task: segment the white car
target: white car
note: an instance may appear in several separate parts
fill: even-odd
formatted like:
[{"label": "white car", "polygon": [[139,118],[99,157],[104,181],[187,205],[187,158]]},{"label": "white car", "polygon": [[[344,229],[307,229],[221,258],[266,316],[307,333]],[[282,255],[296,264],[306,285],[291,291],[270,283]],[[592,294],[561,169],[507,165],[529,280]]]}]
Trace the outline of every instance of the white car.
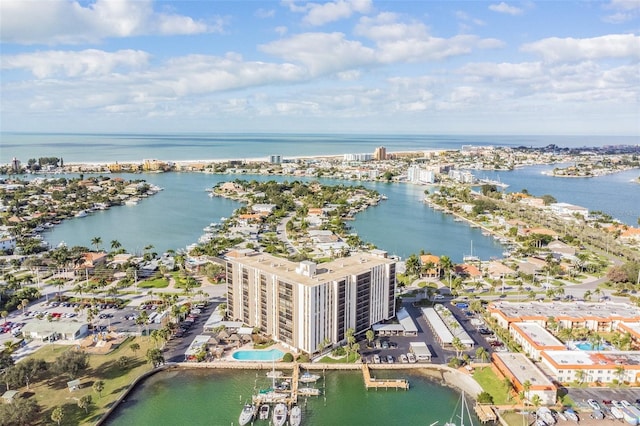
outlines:
[{"label": "white car", "polygon": [[435,296],[434,294],[434,300],[440,300],[444,299],[444,296],[440,294],[436,294]]}]

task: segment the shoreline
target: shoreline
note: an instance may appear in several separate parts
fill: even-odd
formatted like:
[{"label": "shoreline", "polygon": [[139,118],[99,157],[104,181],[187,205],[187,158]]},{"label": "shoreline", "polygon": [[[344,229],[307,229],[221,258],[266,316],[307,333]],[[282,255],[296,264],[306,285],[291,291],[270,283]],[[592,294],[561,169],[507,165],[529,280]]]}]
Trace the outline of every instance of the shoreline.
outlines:
[{"label": "shoreline", "polygon": [[[126,402],[127,396],[146,380],[160,372],[174,370],[178,371],[185,370],[271,370],[273,366],[262,362],[216,361],[214,362],[192,363],[185,362],[164,364],[137,377],[130,383],[114,401],[106,412],[96,421],[95,425],[99,426],[108,421],[110,416],[116,411],[120,404]],[[460,390],[466,394],[472,396],[474,400],[482,390],[480,386],[471,376],[445,365],[433,364],[411,364],[385,365],[367,364],[371,370],[409,370],[438,383],[443,386]],[[361,363],[351,364],[301,363],[287,363],[277,362],[278,369],[293,369],[296,364],[303,369],[316,371],[320,370],[345,371],[360,371],[362,367]]]}]

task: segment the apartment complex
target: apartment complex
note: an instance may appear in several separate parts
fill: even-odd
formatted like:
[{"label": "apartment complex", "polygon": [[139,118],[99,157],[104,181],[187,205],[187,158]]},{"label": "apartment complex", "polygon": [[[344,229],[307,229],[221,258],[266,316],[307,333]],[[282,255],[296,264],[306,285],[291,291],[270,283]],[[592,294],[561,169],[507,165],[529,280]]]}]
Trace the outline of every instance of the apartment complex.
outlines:
[{"label": "apartment complex", "polygon": [[352,328],[356,334],[363,333],[373,325],[395,316],[395,261],[386,258],[386,252],[377,251],[376,254],[360,254],[320,264],[307,261],[296,263],[264,253],[252,252],[231,252],[226,257],[228,316],[260,330],[291,349],[312,354],[322,349],[327,342],[331,345],[344,340],[348,329]]}]

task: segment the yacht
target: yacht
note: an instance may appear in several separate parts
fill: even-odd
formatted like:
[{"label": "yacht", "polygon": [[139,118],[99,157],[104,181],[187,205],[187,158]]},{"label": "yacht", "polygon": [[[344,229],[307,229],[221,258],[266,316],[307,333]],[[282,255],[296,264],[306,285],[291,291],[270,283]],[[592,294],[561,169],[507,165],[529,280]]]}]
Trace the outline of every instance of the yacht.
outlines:
[{"label": "yacht", "polygon": [[283,403],[277,403],[274,408],[273,413],[272,422],[274,426],[284,426],[287,418],[287,410],[288,412],[287,406]]},{"label": "yacht", "polygon": [[261,420],[266,420],[269,418],[270,406],[267,404],[262,404],[259,408],[259,413],[258,418]]},{"label": "yacht", "polygon": [[308,372],[304,372],[299,378],[299,382],[304,383],[312,383],[317,381],[320,377],[320,376],[316,374],[312,374]]},{"label": "yacht", "polygon": [[85,210],[81,210],[74,215],[78,218],[85,217],[88,215],[86,211]]},{"label": "yacht", "polygon": [[138,204],[139,200],[139,198],[135,197],[133,198],[131,198],[125,201],[125,205],[130,206],[134,206]]},{"label": "yacht", "polygon": [[296,405],[297,406],[293,406],[290,413],[290,417],[289,422],[290,426],[298,426],[301,424],[302,416],[302,412],[300,407]]},{"label": "yacht", "polygon": [[254,405],[250,404],[245,404],[241,413],[240,412],[239,421],[239,425],[245,425],[252,421],[256,411],[256,407]]}]

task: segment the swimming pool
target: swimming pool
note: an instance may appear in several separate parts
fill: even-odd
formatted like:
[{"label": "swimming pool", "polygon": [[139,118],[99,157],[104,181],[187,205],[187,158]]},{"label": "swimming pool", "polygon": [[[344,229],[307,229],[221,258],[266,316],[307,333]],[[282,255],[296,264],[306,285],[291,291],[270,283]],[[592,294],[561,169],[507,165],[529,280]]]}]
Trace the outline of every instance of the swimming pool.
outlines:
[{"label": "swimming pool", "polygon": [[284,356],[283,352],[277,349],[271,349],[269,350],[239,350],[233,353],[232,357],[236,360],[241,361],[273,361],[280,360]]},{"label": "swimming pool", "polygon": [[608,349],[603,345],[593,346],[593,344],[589,342],[581,341],[583,342],[574,342],[574,345],[576,349],[583,351],[600,351]]}]

